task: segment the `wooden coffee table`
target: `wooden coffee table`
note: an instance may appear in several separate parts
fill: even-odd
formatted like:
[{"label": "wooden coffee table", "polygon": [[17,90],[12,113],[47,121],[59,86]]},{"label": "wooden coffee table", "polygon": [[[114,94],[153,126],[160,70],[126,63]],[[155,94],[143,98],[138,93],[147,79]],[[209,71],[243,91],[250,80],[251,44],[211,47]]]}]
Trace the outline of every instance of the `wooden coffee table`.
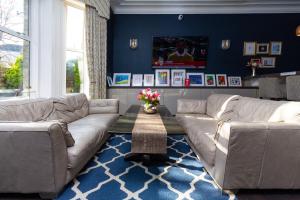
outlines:
[{"label": "wooden coffee table", "polygon": [[171,134],[184,134],[184,129],[180,126],[175,118],[165,106],[158,106],[158,113],[154,114],[147,114],[143,112],[143,107],[138,105],[134,105],[129,108],[125,114],[118,119],[114,125],[109,128],[108,132],[114,134],[132,134],[131,153],[124,158],[127,160],[140,160],[150,156],[152,160],[153,158],[163,160],[167,159],[167,136]]}]

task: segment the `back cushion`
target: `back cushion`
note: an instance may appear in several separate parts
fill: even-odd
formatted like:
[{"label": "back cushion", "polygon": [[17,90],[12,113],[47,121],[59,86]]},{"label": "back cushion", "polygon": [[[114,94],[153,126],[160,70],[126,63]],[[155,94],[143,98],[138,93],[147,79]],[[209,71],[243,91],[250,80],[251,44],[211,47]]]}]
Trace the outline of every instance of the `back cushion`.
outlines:
[{"label": "back cushion", "polygon": [[208,115],[216,119],[225,120],[226,120],[230,119],[233,112],[233,109],[235,106],[240,97],[239,95],[235,95],[219,94],[213,94],[209,96],[207,100],[207,115]]},{"label": "back cushion", "polygon": [[70,123],[74,121],[84,117],[88,115],[88,111],[89,105],[88,101],[85,95],[83,94],[76,94],[74,95],[69,95],[62,97],[57,98],[53,98],[54,106],[54,110],[50,117],[49,116],[48,120],[63,120],[68,123]]},{"label": "back cushion", "polygon": [[22,100],[6,101],[0,102],[0,120],[3,121],[29,121],[33,122],[45,120],[49,117],[53,110],[53,101],[48,99],[35,99],[33,100]]},{"label": "back cushion", "polygon": [[266,100],[251,98],[246,97],[242,97],[239,101],[234,110],[235,116],[235,120],[239,121],[250,122],[273,122],[284,121],[284,119],[282,118],[280,113],[284,112],[281,106],[287,103],[286,101],[278,101]]},{"label": "back cushion", "polygon": [[269,120],[269,122],[285,122],[300,123],[300,102],[295,102],[289,101],[291,102],[286,101],[276,109]]},{"label": "back cushion", "polygon": [[177,102],[177,113],[182,113],[199,114],[205,114],[206,112],[206,100],[202,100],[184,99],[178,99]]}]

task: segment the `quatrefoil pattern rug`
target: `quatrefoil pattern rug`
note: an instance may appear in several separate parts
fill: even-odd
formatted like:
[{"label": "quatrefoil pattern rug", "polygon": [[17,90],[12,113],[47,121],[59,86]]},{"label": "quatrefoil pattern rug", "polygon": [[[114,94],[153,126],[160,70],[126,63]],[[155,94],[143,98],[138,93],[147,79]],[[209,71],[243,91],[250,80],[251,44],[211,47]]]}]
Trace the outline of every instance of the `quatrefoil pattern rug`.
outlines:
[{"label": "quatrefoil pattern rug", "polygon": [[168,155],[172,162],[160,163],[149,165],[144,165],[138,162],[132,162],[124,161],[124,156],[130,152],[131,144],[131,135],[113,135],[104,146],[87,165],[83,171],[67,186],[65,190],[58,198],[60,200],[78,199],[83,200],[119,200],[123,199],[130,200],[169,200],[182,199],[186,200],[190,199],[201,200],[231,200],[236,199],[235,195],[229,191],[221,191],[215,184],[211,178],[204,169],[202,164],[197,158],[187,143],[183,136],[168,136]]}]

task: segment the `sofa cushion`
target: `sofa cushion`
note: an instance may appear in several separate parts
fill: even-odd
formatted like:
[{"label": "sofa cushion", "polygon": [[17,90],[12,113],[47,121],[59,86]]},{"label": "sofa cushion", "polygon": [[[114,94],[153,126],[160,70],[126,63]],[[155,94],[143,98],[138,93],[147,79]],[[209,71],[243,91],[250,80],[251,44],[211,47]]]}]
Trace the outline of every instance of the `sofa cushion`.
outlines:
[{"label": "sofa cushion", "polygon": [[88,125],[96,128],[100,128],[105,127],[103,128],[107,129],[118,119],[119,115],[120,114],[92,114],[80,119],[75,121],[69,124],[69,128],[71,125],[72,127],[77,126],[81,126]]},{"label": "sofa cushion", "polygon": [[84,163],[88,156],[88,158],[90,158],[94,155],[89,155],[91,149],[95,148],[104,136],[105,132],[105,128],[98,128],[87,126],[69,126],[69,129],[75,141],[75,142],[74,146],[67,149],[68,153],[68,168],[74,168],[81,164],[83,161]]},{"label": "sofa cushion", "polygon": [[282,121],[284,120],[279,113],[284,111],[285,110],[281,107],[288,102],[284,101],[279,101],[265,100],[253,98],[246,97],[242,97],[238,102],[235,108],[234,109],[234,120],[238,121],[249,122],[271,122]]},{"label": "sofa cushion", "polygon": [[53,110],[53,101],[48,99],[36,99],[30,100],[26,99],[28,100],[22,100],[6,101],[0,102],[0,120],[3,121],[21,121],[26,122],[30,121],[34,122],[46,120],[49,117]]},{"label": "sofa cushion", "polygon": [[214,165],[216,147],[214,139],[216,132],[217,132],[218,122],[217,120],[211,118],[208,118],[204,119],[191,119],[187,120],[185,126],[189,140],[192,141],[194,147],[204,160],[207,163],[212,166]]},{"label": "sofa cushion", "polygon": [[179,99],[177,102],[177,113],[188,113],[201,114],[205,114],[206,112],[206,100],[202,100],[184,99]]},{"label": "sofa cushion", "polygon": [[188,124],[190,120],[200,119],[215,120],[209,116],[205,114],[183,114],[177,113],[176,115],[176,119],[181,126],[186,130],[188,129]]},{"label": "sofa cushion", "polygon": [[49,120],[57,120],[61,119],[67,122],[68,123],[70,123],[76,120],[84,117],[88,115],[89,106],[89,102],[84,94],[76,94],[74,95],[69,95],[62,97],[57,98],[53,98],[54,107],[54,111],[53,112],[49,118]]},{"label": "sofa cushion", "polygon": [[89,101],[89,114],[95,114],[112,113],[118,113],[119,111],[119,100],[115,99],[93,99]]},{"label": "sofa cushion", "polygon": [[68,148],[68,155],[69,159],[68,168],[77,168],[78,165],[82,165],[82,162],[85,162],[90,159],[93,155],[90,155],[90,153],[95,147],[96,149],[105,137],[106,131],[111,124],[118,118],[118,114],[92,114],[94,115],[89,115],[74,122],[70,123],[68,128],[72,135],[75,141],[75,143],[73,147]]},{"label": "sofa cushion", "polygon": [[225,121],[231,119],[233,111],[234,108],[236,104],[240,97],[239,95],[235,95],[219,94],[213,94],[209,96],[207,100],[207,115],[208,115],[219,120],[223,120]]},{"label": "sofa cushion", "polygon": [[289,102],[287,101],[281,105],[280,106],[272,115],[272,116],[269,120],[269,122],[281,122],[296,123],[300,123],[300,102]]}]

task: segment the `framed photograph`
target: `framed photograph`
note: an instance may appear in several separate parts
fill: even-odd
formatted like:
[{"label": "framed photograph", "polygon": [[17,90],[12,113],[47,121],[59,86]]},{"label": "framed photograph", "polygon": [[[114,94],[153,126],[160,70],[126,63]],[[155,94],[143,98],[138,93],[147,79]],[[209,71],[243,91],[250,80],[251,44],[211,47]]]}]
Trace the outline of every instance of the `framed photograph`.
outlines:
[{"label": "framed photograph", "polygon": [[268,54],[269,52],[269,43],[258,43],[256,46],[256,54]]},{"label": "framed photograph", "polygon": [[237,76],[229,76],[228,79],[228,85],[231,87],[242,87],[242,82],[241,77]]},{"label": "framed photograph", "polygon": [[113,86],[130,86],[131,77],[131,73],[114,73],[113,80]]},{"label": "framed photograph", "polygon": [[211,87],[216,86],[216,79],[214,74],[205,74],[205,86],[207,86]]},{"label": "framed photograph", "polygon": [[217,74],[216,77],[217,86],[222,87],[227,87],[227,75],[225,74]]},{"label": "framed photograph", "polygon": [[187,73],[187,77],[190,81],[190,86],[204,86],[204,73]]},{"label": "framed photograph", "polygon": [[109,87],[113,86],[113,81],[111,77],[109,76],[107,76],[107,82]]},{"label": "framed photograph", "polygon": [[270,51],[270,55],[281,55],[282,49],[282,42],[272,41],[271,44]]},{"label": "framed photograph", "polygon": [[154,74],[144,74],[144,79],[143,83],[144,81],[144,86],[146,86],[150,87],[154,86]]},{"label": "framed photograph", "polygon": [[246,56],[252,56],[256,54],[256,42],[244,42],[244,46],[243,55]]},{"label": "framed photograph", "polygon": [[132,77],[132,86],[135,87],[143,86],[143,74],[133,74]]},{"label": "framed photograph", "polygon": [[261,68],[275,68],[276,58],[277,57],[262,57],[261,60]]},{"label": "framed photograph", "polygon": [[170,86],[170,70],[168,69],[158,69],[156,70],[155,71],[155,86],[167,87]]},{"label": "framed photograph", "polygon": [[186,71],[182,69],[173,69],[175,70],[171,70],[171,86],[176,86],[174,87],[178,86],[176,87],[184,86],[184,82],[186,77]]}]

